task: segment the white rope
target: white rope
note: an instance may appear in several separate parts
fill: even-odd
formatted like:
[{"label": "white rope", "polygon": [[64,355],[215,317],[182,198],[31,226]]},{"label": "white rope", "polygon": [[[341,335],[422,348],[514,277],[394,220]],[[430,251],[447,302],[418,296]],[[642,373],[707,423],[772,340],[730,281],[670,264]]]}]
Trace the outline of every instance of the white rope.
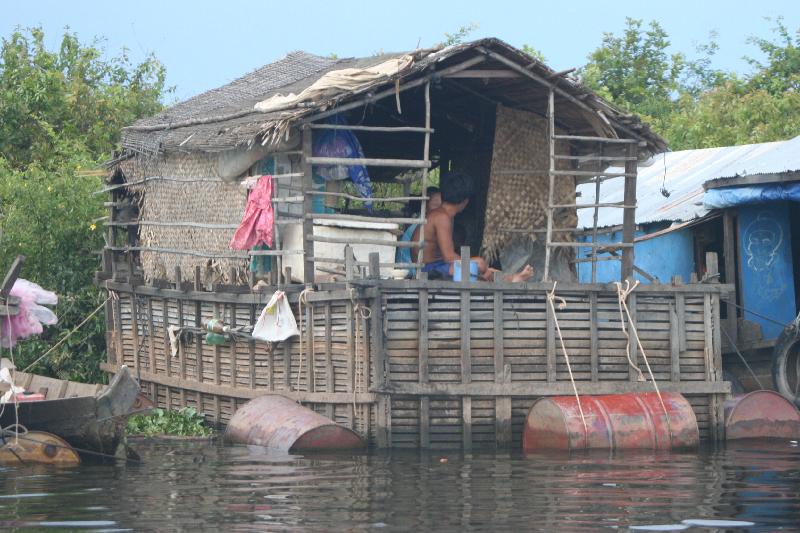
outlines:
[{"label": "white rope", "polygon": [[350,292],[351,305],[353,306],[353,313],[355,324],[354,367],[353,402],[353,411],[356,419],[353,424],[360,423],[362,431],[365,425],[363,407],[364,406],[357,403],[357,395],[364,390],[362,384],[364,377],[364,362],[362,359],[360,346],[361,328],[361,321],[371,319],[371,309],[360,304],[356,297],[356,290],[351,287]]},{"label": "white rope", "polygon": [[[639,337],[635,324],[631,317],[629,309],[627,305],[627,298],[635,289],[639,284],[638,279],[631,287],[630,280],[625,280],[626,286],[623,290],[621,282],[615,282],[618,292],[618,298],[620,306],[620,312],[622,317],[623,308],[628,321],[628,323],[641,353],[654,388],[665,415],[668,430],[670,437],[670,443],[673,439],[670,418],[658,385],[650,367],[648,357]],[[639,372],[642,381],[644,381],[641,371],[634,365],[633,365]],[[630,348],[628,351],[628,358],[631,363],[630,354]],[[624,320],[622,326],[624,332]]]},{"label": "white rope", "polygon": [[568,354],[565,345],[559,323],[556,315],[555,300],[559,299],[559,309],[566,309],[566,302],[563,298],[555,296],[557,281],[554,281],[553,289],[547,293],[547,297],[550,308],[553,315],[554,324],[558,334],[562,350],[566,363],[570,379],[580,414],[584,429],[584,447],[588,449],[588,427],[582,405],[573,374]]}]

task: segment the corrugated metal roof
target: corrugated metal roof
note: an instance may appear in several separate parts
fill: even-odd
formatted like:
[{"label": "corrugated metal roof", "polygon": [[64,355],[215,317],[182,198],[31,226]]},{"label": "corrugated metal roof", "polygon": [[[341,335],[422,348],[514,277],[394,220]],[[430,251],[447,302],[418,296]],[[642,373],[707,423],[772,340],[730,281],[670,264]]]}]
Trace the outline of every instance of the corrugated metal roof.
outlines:
[{"label": "corrugated metal roof", "polygon": [[[707,212],[702,203],[704,194],[703,183],[716,179],[800,171],[800,135],[790,140],[747,145],[669,152],[656,155],[638,168],[636,224],[643,224],[661,221],[687,221],[704,216]],[[600,203],[622,202],[624,193],[624,178],[607,180],[601,185]],[[623,210],[614,208],[599,208],[598,227],[606,227],[622,224]],[[578,186],[578,204],[595,203],[595,183],[585,183]],[[593,209],[580,209],[578,227],[593,227]],[[664,197],[661,192],[662,184],[671,195]],[[619,172],[623,169],[608,169]]]}]

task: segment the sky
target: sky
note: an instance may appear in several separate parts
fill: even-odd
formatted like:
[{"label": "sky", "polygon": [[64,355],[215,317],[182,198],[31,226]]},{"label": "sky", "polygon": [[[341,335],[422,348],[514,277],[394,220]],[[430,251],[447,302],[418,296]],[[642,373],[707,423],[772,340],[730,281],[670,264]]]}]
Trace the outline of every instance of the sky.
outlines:
[{"label": "sky", "polygon": [[748,36],[770,37],[773,24],[764,17],[783,16],[785,24],[792,30],[800,29],[800,0],[674,0],[667,2],[618,0],[614,2],[574,0],[570,2],[461,0],[457,2],[426,0],[381,1],[331,0],[323,2],[304,0],[267,1],[219,0],[197,0],[190,2],[167,0],[104,1],[94,0],[0,0],[0,36],[6,38],[18,27],[42,26],[50,46],[56,47],[67,25],[84,42],[104,37],[107,55],[116,55],[124,46],[137,63],[152,53],[167,67],[167,84],[176,88],[169,100],[181,100],[225,83],[299,48],[318,55],[359,56],[431,46],[462,26],[478,24],[469,38],[498,37],[515,46],[530,45],[542,52],[551,68],[562,70],[583,65],[589,53],[600,44],[604,32],[621,33],[627,17],[658,21],[670,36],[673,50],[691,55],[698,44],[706,43],[712,30],[717,32],[720,49],[713,66],[746,74],[750,70],[742,56],[758,57],[758,50],[746,43]]}]

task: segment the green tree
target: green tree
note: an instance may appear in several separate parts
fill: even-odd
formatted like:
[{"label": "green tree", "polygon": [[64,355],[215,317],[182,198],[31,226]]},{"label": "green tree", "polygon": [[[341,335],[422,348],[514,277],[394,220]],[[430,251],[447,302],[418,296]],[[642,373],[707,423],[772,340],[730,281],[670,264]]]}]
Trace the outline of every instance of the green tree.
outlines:
[{"label": "green tree", "polygon": [[453,33],[449,33],[445,32],[445,37],[444,46],[449,46],[462,43],[467,39],[467,37],[480,27],[477,23],[473,22],[467,25],[461,26]]},{"label": "green tree", "polygon": [[800,29],[793,36],[779,17],[774,33],[778,37],[773,40],[753,36],[747,40],[756,46],[766,58],[763,62],[752,59],[748,60],[755,70],[750,76],[742,77],[714,69],[712,65],[718,46],[712,32],[709,42],[696,48],[697,57],[691,60],[681,53],[669,53],[669,36],[655,20],[645,28],[641,20],[627,19],[622,37],[606,33],[600,46],[589,57],[589,62],[580,71],[584,83],[620,107],[638,114],[651,123],[656,131],[666,138],[671,148],[675,150],[778,140],[800,134],[800,108],[798,104],[798,89],[800,85]]},{"label": "green tree", "polygon": [[[0,51],[0,271],[4,272],[18,253],[27,256],[23,276],[59,294],[59,325],[47,328],[41,337],[19,343],[16,355],[18,366],[24,367],[57,342],[103,301],[103,295],[91,285],[103,244],[100,219],[103,215],[103,197],[91,194],[102,187],[102,177],[86,171],[109,159],[118,143],[121,127],[140,117],[153,114],[162,108],[161,100],[165,93],[163,67],[153,56],[138,64],[132,64],[125,51],[108,60],[100,40],[83,45],[74,33],[66,31],[57,50],[47,50],[41,28],[15,31],[8,39],[3,39]],[[98,363],[105,358],[104,326],[101,313],[33,369],[66,378],[94,381],[102,378]]]}]

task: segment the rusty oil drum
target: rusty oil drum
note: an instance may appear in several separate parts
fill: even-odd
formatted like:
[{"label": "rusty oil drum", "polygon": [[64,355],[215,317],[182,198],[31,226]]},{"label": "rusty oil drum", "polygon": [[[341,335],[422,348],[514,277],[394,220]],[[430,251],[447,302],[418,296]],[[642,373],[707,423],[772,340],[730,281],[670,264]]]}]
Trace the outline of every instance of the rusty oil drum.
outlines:
[{"label": "rusty oil drum", "polygon": [[523,430],[523,449],[527,452],[549,449],[564,450],[595,449],[641,449],[664,450],[696,447],[699,442],[699,431],[694,411],[688,401],[679,393],[661,392],[668,418],[665,413],[657,394],[653,393],[631,393],[580,397],[587,428],[583,424],[575,396],[562,396],[541,398],[534,402],[527,416]]},{"label": "rusty oil drum", "polygon": [[229,442],[262,446],[289,452],[306,451],[321,451],[354,450],[364,448],[365,444],[363,439],[353,431],[281,395],[265,395],[249,401],[237,410],[227,426],[225,437]]},{"label": "rusty oil drum", "polygon": [[753,438],[781,438],[796,439],[800,438],[800,413],[793,403],[776,392],[769,390],[760,390],[737,396],[724,403],[726,440],[733,440]]}]

